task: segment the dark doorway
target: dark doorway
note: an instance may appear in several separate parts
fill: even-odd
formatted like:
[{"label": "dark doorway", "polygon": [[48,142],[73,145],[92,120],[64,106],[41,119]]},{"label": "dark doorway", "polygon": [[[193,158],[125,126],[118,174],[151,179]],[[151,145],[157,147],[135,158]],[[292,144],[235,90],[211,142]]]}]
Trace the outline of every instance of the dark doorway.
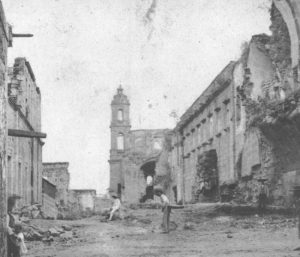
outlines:
[{"label": "dark doorway", "polygon": [[219,194],[218,175],[218,162],[217,153],[215,149],[206,151],[199,155],[198,154],[197,167],[197,176],[195,182],[194,189],[194,193],[195,197],[194,201],[198,202],[211,202],[218,201]]},{"label": "dark doorway", "polygon": [[142,172],[143,171],[146,182],[146,185],[145,194],[141,200],[141,202],[145,202],[148,199],[154,199],[154,189],[153,191],[154,186],[155,168],[156,164],[155,161],[151,161],[146,163],[141,167]]},{"label": "dark doorway", "polygon": [[118,183],[117,192],[118,196],[121,197],[122,189],[121,185],[122,184]]}]

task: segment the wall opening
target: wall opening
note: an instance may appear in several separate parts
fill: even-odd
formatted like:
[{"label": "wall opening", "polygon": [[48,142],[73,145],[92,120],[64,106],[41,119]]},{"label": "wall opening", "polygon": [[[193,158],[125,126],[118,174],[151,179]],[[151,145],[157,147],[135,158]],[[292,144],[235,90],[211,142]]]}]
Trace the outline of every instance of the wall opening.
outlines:
[{"label": "wall opening", "polygon": [[117,115],[118,122],[119,121],[123,121],[124,119],[124,114],[122,109],[119,109]]},{"label": "wall opening", "polygon": [[124,149],[124,135],[121,133],[119,133],[117,139],[117,150],[123,151]]},{"label": "wall opening", "polygon": [[148,162],[147,162],[141,166],[141,171],[143,172],[146,182],[145,194],[140,201],[143,202],[144,202],[149,199],[154,199],[154,189],[153,191],[154,186],[154,182],[155,172],[156,162],[154,161],[150,161]]},{"label": "wall opening", "polygon": [[117,188],[117,192],[119,196],[120,198],[122,193],[122,188],[120,183],[118,183]]},{"label": "wall opening", "polygon": [[197,170],[195,181],[192,189],[193,193],[193,202],[212,202],[217,201],[219,196],[218,181],[218,173],[217,162],[218,164],[217,154],[216,150],[212,150],[206,151],[199,155],[198,154],[196,170]]}]

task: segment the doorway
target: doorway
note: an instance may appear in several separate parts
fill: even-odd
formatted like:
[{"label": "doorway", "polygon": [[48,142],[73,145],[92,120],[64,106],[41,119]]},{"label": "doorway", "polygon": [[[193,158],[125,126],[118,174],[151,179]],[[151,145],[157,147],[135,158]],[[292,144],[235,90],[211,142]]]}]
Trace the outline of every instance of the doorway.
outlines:
[{"label": "doorway", "polygon": [[154,199],[154,184],[155,172],[156,162],[154,161],[149,161],[142,165],[141,169],[143,172],[146,183],[145,194],[141,200],[141,202],[144,202],[149,199]]}]

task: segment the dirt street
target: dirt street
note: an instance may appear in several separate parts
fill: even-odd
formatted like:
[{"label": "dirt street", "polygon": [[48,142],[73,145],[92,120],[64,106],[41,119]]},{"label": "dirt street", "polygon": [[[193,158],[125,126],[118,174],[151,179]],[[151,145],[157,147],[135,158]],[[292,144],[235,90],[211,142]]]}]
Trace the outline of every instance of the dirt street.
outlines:
[{"label": "dirt street", "polygon": [[168,234],[162,234],[159,227],[162,214],[159,209],[141,209],[127,211],[126,219],[107,223],[99,221],[101,217],[97,216],[77,221],[50,221],[34,220],[35,224],[47,228],[54,226],[69,225],[73,227],[74,238],[66,240],[57,236],[51,244],[39,241],[27,242],[30,257],[109,257],[118,256],[157,257],[170,256],[175,257],[190,256],[203,256],[214,257],[219,256],[250,257],[282,257],[299,256],[299,252],[292,250],[300,245],[300,241],[297,237],[296,220],[292,217],[273,215],[261,217],[257,215],[247,216],[227,216],[223,215],[213,216],[207,211],[208,207],[196,211],[192,209],[174,210],[171,216],[171,226],[173,230]]}]

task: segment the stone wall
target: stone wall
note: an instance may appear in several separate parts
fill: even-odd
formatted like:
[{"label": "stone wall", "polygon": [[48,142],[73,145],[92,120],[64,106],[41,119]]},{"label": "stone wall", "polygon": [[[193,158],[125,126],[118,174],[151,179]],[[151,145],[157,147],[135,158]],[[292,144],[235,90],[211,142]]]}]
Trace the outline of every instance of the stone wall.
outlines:
[{"label": "stone wall", "polygon": [[[216,152],[216,171],[218,184],[229,184],[235,182],[235,176],[234,161],[235,155],[233,146],[234,142],[234,123],[235,119],[234,115],[233,82],[233,72],[235,63],[231,61],[197,100],[193,104],[181,118],[181,120],[175,129],[176,140],[173,138],[171,150],[171,166],[173,170],[181,171],[176,177],[183,181],[177,181],[177,190],[184,198],[185,202],[194,202],[199,200],[198,187],[200,182],[197,173],[197,168],[198,158],[206,152],[213,150]],[[215,192],[215,200],[217,200],[217,192]]]},{"label": "stone wall", "polygon": [[7,211],[6,200],[7,202],[6,189],[6,146],[7,124],[7,112],[6,114],[7,106],[7,83],[6,79],[7,61],[7,48],[11,43],[11,34],[9,33],[8,24],[7,25],[2,3],[0,0],[0,21],[3,25],[0,29],[0,143],[0,204],[1,206],[0,211],[0,256],[6,256],[6,243],[7,245],[6,236],[6,232],[7,220],[6,222]]},{"label": "stone wall", "polygon": [[77,189],[79,190],[69,190],[70,193],[74,195],[75,199],[76,199],[79,206],[79,210],[82,211],[89,211],[93,212],[95,208],[95,204],[96,190],[82,189],[83,190]]},{"label": "stone wall", "polygon": [[20,110],[24,115],[35,131],[41,131],[41,95],[40,90],[36,83],[36,79],[31,66],[29,62],[24,58],[19,57],[15,59],[14,66],[11,68],[9,68],[9,76],[8,91],[9,97],[15,104],[19,106]]},{"label": "stone wall", "polygon": [[[22,205],[29,205],[35,202],[41,203],[42,197],[41,198],[42,184],[42,150],[43,142],[36,138],[13,137],[9,135],[7,145],[7,189],[8,195],[16,194],[23,197],[19,203]],[[11,129],[18,129],[31,131],[31,127],[19,109],[14,104],[10,103],[7,108],[8,122],[8,127]]]},{"label": "stone wall", "polygon": [[47,178],[50,182],[56,186],[57,190],[57,194],[56,199],[59,204],[63,205],[67,203],[68,199],[68,192],[70,180],[70,175],[68,171],[69,163],[67,162],[55,162],[53,163],[43,163],[43,176]]},{"label": "stone wall", "polygon": [[122,173],[122,177],[124,184],[123,200],[129,202],[137,202],[142,199],[145,194],[146,186],[146,175],[143,166],[149,163],[154,163],[154,182],[157,184],[163,184],[166,179],[170,182],[170,170],[168,160],[169,154],[168,156],[169,151],[167,148],[168,142],[167,144],[169,130],[138,130],[134,131],[130,131],[130,146],[127,152],[123,155],[122,164],[123,171]]},{"label": "stone wall", "polygon": [[238,168],[239,182],[236,190],[235,200],[242,202],[257,202],[258,184],[258,178],[262,177],[267,179],[270,191],[269,202],[276,205],[291,205],[291,188],[298,183],[297,175],[300,168],[299,157],[300,146],[299,137],[299,112],[298,108],[299,96],[298,70],[299,56],[299,44],[296,13],[286,1],[279,1],[275,0],[271,12],[271,36],[259,35],[253,37],[248,48],[247,56],[243,61],[244,67],[243,75],[244,79],[241,86],[237,86],[238,92],[242,100],[246,117],[245,124],[245,135],[242,148],[240,147],[240,156]]}]

